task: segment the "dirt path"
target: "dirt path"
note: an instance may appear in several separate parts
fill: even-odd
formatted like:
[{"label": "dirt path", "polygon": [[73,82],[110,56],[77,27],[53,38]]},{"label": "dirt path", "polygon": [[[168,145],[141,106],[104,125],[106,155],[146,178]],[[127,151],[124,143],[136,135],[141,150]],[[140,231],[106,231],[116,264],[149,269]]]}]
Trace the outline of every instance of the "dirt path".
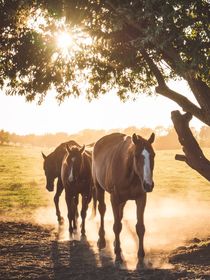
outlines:
[{"label": "dirt path", "polygon": [[[112,258],[107,251],[101,255],[93,249],[93,244],[83,241],[57,241],[54,227],[44,227],[33,224],[12,222],[1,222],[0,227],[1,238],[0,241],[0,279],[4,280],[21,279],[47,279],[78,280],[83,279],[87,280],[92,279],[108,280],[121,279],[125,280],[132,279],[150,280],[177,279],[210,279],[210,239],[203,241],[196,239],[188,247],[181,247],[172,253],[162,257],[168,257],[171,263],[173,263],[173,268],[167,269],[157,269],[148,268],[140,271],[132,270],[121,270],[114,267]],[[155,252],[154,254],[163,254],[160,252]]]}]

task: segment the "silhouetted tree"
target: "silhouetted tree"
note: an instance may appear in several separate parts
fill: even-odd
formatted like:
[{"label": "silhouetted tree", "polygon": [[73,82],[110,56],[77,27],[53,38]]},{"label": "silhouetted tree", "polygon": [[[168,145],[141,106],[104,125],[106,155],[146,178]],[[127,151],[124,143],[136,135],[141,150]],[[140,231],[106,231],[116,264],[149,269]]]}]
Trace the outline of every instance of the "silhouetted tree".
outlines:
[{"label": "silhouetted tree", "polygon": [[0,130],[0,144],[8,143],[9,141],[9,133],[3,130]]},{"label": "silhouetted tree", "polygon": [[[210,163],[203,154],[189,127],[189,122],[193,116],[210,126],[210,95],[209,56],[210,38],[209,29],[210,5],[208,0],[174,0],[170,1],[156,0],[130,1],[131,0],[115,1],[108,0],[60,1],[52,0],[48,1],[36,0],[30,1],[6,0],[0,2],[0,34],[1,44],[0,55],[1,59],[0,70],[0,84],[7,87],[8,93],[25,95],[27,100],[34,100],[37,96],[41,102],[49,89],[53,87],[57,90],[57,98],[61,101],[68,95],[79,95],[84,89],[81,85],[81,81],[86,83],[86,96],[92,99],[100,94],[114,88],[119,97],[124,100],[129,96],[135,97],[139,92],[153,93],[151,89],[155,86],[156,92],[174,101],[187,113],[183,115],[178,111],[172,113],[172,120],[185,154],[176,158],[182,160],[210,181]],[[80,36],[80,40],[64,55],[55,43],[55,33],[62,30],[71,30],[72,36]],[[196,100],[195,102],[186,97],[184,91],[177,92],[168,86],[167,81],[173,78],[180,78],[185,80]],[[84,38],[88,32],[93,37],[93,44],[87,44]],[[61,17],[67,24],[62,25]],[[154,115],[162,108],[157,108]]]}]

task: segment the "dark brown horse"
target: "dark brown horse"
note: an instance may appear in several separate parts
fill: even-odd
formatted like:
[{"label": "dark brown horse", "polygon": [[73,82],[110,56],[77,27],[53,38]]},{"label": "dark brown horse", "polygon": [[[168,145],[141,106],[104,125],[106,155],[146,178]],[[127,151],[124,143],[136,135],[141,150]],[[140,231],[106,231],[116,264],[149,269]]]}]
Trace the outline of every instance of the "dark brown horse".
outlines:
[{"label": "dark brown horse", "polygon": [[99,249],[106,247],[104,225],[104,215],[106,210],[106,206],[104,200],[104,192],[106,191],[110,193],[111,201],[114,217],[114,223],[113,228],[115,235],[114,249],[116,257],[116,264],[121,265],[123,262],[121,255],[120,234],[122,227],[123,210],[127,200],[135,200],[137,208],[137,218],[136,231],[139,239],[138,260],[138,267],[143,266],[143,260],[145,255],[143,245],[143,241],[145,229],[144,222],[144,211],[146,203],[146,193],[151,192],[154,186],[153,178],[154,158],[155,154],[151,144],[153,143],[155,136],[153,132],[148,140],[134,134],[130,137],[120,133],[114,133],[103,137],[96,142],[93,151],[93,179],[97,194],[97,199],[99,203],[98,207],[101,218],[98,245]]},{"label": "dark brown horse", "polygon": [[56,213],[59,224],[63,224],[63,218],[61,215],[59,207],[59,198],[64,188],[61,179],[61,167],[64,155],[66,154],[66,144],[70,147],[75,146],[80,147],[80,145],[71,139],[70,141],[61,144],[51,153],[47,156],[46,155],[42,153],[42,155],[44,159],[43,167],[45,172],[46,180],[46,186],[47,190],[51,192],[52,191],[54,190],[54,182],[56,178],[58,178],[56,192],[54,197],[54,201],[56,209]]},{"label": "dark brown horse", "polygon": [[92,157],[91,153],[85,150],[85,145],[81,148],[74,146],[70,148],[67,144],[66,146],[67,152],[63,160],[61,171],[61,177],[63,185],[65,189],[65,196],[68,210],[69,228],[70,238],[72,235],[74,230],[76,230],[76,215],[78,198],[79,194],[82,196],[82,201],[81,216],[82,220],[81,229],[81,233],[82,237],[85,237],[85,224],[86,214],[88,207],[89,202],[91,201],[92,195],[93,185],[91,168],[92,166]]}]

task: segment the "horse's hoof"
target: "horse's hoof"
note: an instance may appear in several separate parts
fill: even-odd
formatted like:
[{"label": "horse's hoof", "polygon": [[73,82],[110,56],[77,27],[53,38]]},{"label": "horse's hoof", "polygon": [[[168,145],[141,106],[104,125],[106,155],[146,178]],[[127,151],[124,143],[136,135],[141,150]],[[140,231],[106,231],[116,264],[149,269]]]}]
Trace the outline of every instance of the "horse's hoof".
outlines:
[{"label": "horse's hoof", "polygon": [[122,259],[118,259],[116,260],[115,261],[115,267],[119,269],[123,269],[121,270],[126,269],[125,263],[124,263]]},{"label": "horse's hoof", "polygon": [[73,230],[70,231],[69,229],[69,237],[71,241],[73,238]]},{"label": "horse's hoof", "polygon": [[80,238],[81,241],[83,242],[87,242],[87,238],[85,234],[82,234]]},{"label": "horse's hoof", "polygon": [[105,248],[106,247],[106,243],[105,239],[99,239],[97,243],[97,245],[99,249],[100,250]]},{"label": "horse's hoof", "polygon": [[136,266],[136,270],[141,270],[146,269],[146,266],[143,260],[139,261],[141,260],[139,260]]},{"label": "horse's hoof", "polygon": [[63,225],[64,223],[64,218],[62,217],[61,216],[58,220],[59,225]]}]

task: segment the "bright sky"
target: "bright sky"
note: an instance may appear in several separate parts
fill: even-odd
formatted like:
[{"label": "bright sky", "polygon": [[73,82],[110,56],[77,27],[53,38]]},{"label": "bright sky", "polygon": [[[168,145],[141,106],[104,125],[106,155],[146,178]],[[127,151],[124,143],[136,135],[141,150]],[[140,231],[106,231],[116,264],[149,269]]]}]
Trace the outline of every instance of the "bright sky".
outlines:
[{"label": "bright sky", "polygon": [[[170,116],[172,110],[180,109],[178,105],[170,100],[160,96],[155,96],[151,97],[144,95],[140,95],[136,101],[129,101],[125,103],[121,102],[118,97],[110,93],[96,100],[89,102],[83,97],[77,98],[68,98],[59,106],[52,93],[49,93],[44,103],[40,106],[34,102],[30,103],[26,103],[24,97],[18,96],[7,96],[2,92],[0,92],[0,128],[11,133],[13,132],[20,135],[24,135],[32,133],[37,134],[64,132],[71,134],[76,133],[84,129],[106,129],[125,128],[129,126],[144,127],[149,127],[154,128],[159,125],[167,127],[173,125]],[[178,91],[182,90],[187,91],[186,85],[182,82],[172,83],[173,89]],[[204,124],[194,118],[190,124],[198,129]]]}]

